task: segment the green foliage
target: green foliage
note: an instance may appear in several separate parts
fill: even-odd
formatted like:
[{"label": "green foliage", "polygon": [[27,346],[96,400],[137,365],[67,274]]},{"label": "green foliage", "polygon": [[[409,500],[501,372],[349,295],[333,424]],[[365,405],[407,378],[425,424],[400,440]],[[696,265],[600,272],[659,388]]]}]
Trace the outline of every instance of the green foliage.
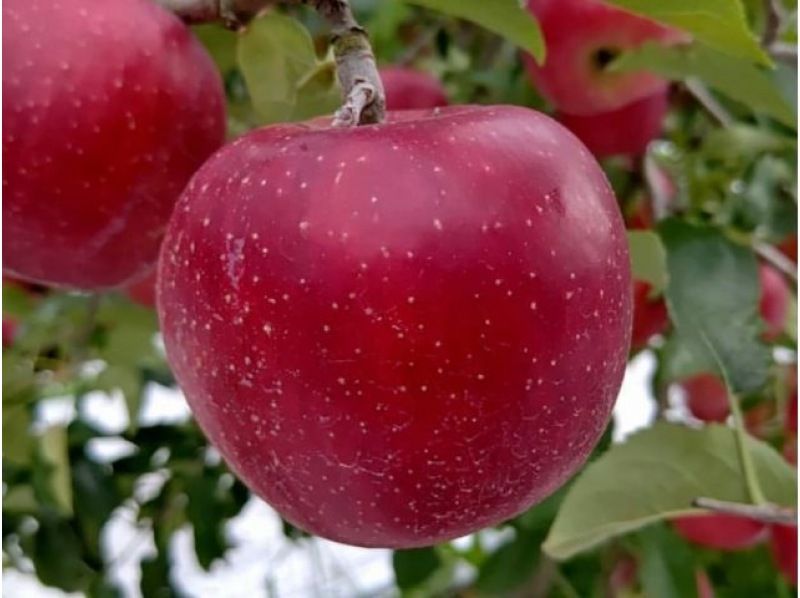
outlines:
[{"label": "green foliage", "polygon": [[398,550],[393,553],[392,562],[398,587],[402,590],[410,590],[426,581],[441,566],[441,559],[433,548],[421,548],[420,549]]},{"label": "green foliage", "polygon": [[666,298],[672,321],[683,336],[694,341],[693,348],[713,351],[714,359],[719,359],[728,376],[735,392],[755,391],[766,382],[769,353],[767,349],[758,339],[761,326],[758,314],[759,287],[755,255],[749,250],[730,241],[717,229],[669,219],[658,228],[666,247],[669,276]]},{"label": "green foliage", "polygon": [[740,0],[660,0],[656,2],[649,0],[608,0],[609,3],[691,33],[694,38],[720,51],[736,57],[770,65],[771,61],[763,50],[750,29],[746,19],[744,9]]},{"label": "green foliage", "polygon": [[788,126],[796,127],[796,111],[771,72],[750,62],[726,54],[699,43],[684,46],[666,47],[649,43],[637,50],[623,54],[613,65],[613,69],[624,71],[651,70],[675,81],[683,81],[698,78],[714,89],[743,104],[752,110],[769,116]]},{"label": "green foliage", "polygon": [[[623,444],[614,446],[582,472],[566,496],[543,548],[554,558],[565,559],[596,546],[610,538],[631,532],[658,521],[693,512],[692,500],[701,497],[747,503],[749,499],[740,472],[733,430],[725,426],[709,425],[700,430],[672,424],[659,423],[645,431],[638,433]],[[796,473],[773,448],[754,439],[749,439],[748,448],[754,459],[762,489],[769,500],[781,505],[792,506],[796,501]]]},{"label": "green foliage", "polygon": [[453,16],[469,20],[505,37],[511,41],[532,54],[540,63],[544,61],[546,52],[543,36],[536,20],[524,7],[518,0],[493,0],[490,4],[484,0],[405,0],[411,3],[440,11]]},{"label": "green foliage", "polygon": [[658,236],[650,231],[628,231],[628,237],[631,259],[632,275],[635,280],[647,282],[651,285],[654,291],[659,292],[664,290],[667,284],[666,252]]},{"label": "green foliage", "polygon": [[320,61],[316,55],[312,38],[304,26],[296,20],[276,13],[268,13],[253,21],[238,39],[237,55],[239,67],[245,80],[256,112],[264,124],[300,120],[316,115],[332,112],[337,106],[340,94],[336,80],[334,66],[331,60]]}]

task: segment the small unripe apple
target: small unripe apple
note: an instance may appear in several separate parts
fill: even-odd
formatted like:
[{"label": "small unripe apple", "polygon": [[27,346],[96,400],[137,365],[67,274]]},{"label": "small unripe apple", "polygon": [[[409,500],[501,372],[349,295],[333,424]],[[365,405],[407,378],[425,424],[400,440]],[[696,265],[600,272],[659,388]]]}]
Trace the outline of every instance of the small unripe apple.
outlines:
[{"label": "small unripe apple", "polygon": [[224,98],[219,75],[204,49],[177,18],[149,0],[4,0],[3,5],[3,270],[18,278],[50,285],[90,290],[118,286],[141,275],[154,265],[165,226],[177,198],[195,169],[222,143],[224,135]]},{"label": "small unripe apple", "polygon": [[607,424],[626,364],[631,322],[629,255],[621,215],[604,174],[586,148],[553,119],[525,108],[469,106],[391,113],[387,123],[335,130],[317,123],[277,126],[254,131],[222,149],[199,170],[176,206],[162,250],[157,285],[158,309],[169,362],[201,427],[244,482],[295,525],[320,536],[361,546],[414,547],[445,541],[506,520],[549,495],[582,465]]},{"label": "small unripe apple", "polygon": [[763,333],[763,338],[768,341],[775,341],[785,330],[790,298],[790,291],[787,283],[782,274],[773,267],[762,263],[759,267],[759,277],[761,288],[759,311],[765,323],[765,329]]},{"label": "small unripe apple", "polygon": [[663,297],[651,298],[651,285],[642,281],[633,281],[633,320],[631,346],[634,350],[643,349],[654,336],[661,334],[667,329],[669,321],[667,310]]},{"label": "small unripe apple", "polygon": [[385,67],[380,69],[380,76],[384,87],[387,110],[425,109],[446,106],[448,102],[446,93],[440,82],[430,74],[405,67]]},{"label": "small unripe apple", "polygon": [[680,382],[685,393],[687,407],[694,417],[705,422],[723,422],[728,418],[730,411],[726,387],[718,376],[708,373],[702,373]]},{"label": "small unripe apple", "polygon": [[672,521],[675,530],[685,539],[695,544],[709,548],[726,551],[736,551],[752,547],[766,538],[767,528],[763,523],[747,518],[723,514],[703,514],[677,518]]},{"label": "small unripe apple", "polygon": [[544,65],[537,65],[532,57],[525,55],[527,68],[538,90],[563,113],[587,115],[615,110],[667,89],[667,81],[649,72],[611,72],[605,68],[622,52],[637,48],[647,42],[672,44],[687,40],[685,34],[605,3],[600,0],[528,0],[528,7],[538,19],[547,45],[547,56]]},{"label": "small unripe apple", "polygon": [[770,544],[774,562],[781,573],[792,585],[797,586],[798,558],[798,537],[796,525],[773,525],[771,528],[771,540]]},{"label": "small unripe apple", "polygon": [[557,113],[558,120],[579,137],[596,157],[601,158],[617,155],[637,157],[644,154],[649,143],[661,134],[664,120],[668,107],[668,90],[662,89],[651,95],[610,111],[587,115],[574,115],[566,113]]}]

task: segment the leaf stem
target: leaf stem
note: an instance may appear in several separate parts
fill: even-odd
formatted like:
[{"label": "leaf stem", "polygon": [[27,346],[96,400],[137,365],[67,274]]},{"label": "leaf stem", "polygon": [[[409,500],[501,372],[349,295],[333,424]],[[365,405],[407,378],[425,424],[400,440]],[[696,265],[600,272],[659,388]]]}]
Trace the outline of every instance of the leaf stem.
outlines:
[{"label": "leaf stem", "polygon": [[759,483],[756,470],[749,450],[747,446],[747,433],[745,428],[741,409],[738,398],[733,391],[727,371],[714,345],[705,333],[701,333],[704,342],[714,358],[719,369],[726,387],[729,407],[733,418],[736,445],[742,474],[744,478],[746,488],[751,502],[756,505],[768,504]]},{"label": "leaf stem", "polygon": [[737,516],[745,517],[766,523],[789,524],[794,524],[797,518],[797,514],[794,510],[771,504],[755,505],[732,502],[703,497],[698,497],[691,504],[696,507],[719,513]]}]

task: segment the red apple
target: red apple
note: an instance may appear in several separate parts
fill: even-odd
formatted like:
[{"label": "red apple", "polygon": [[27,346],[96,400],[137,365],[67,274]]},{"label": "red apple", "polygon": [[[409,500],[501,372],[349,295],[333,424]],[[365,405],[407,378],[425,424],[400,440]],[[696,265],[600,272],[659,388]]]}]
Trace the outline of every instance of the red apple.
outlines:
[{"label": "red apple", "polygon": [[114,287],[143,274],[154,265],[166,223],[178,196],[193,172],[222,143],[224,134],[224,98],[219,76],[209,56],[177,18],[149,0],[4,0],[3,5],[3,269],[17,278],[51,285],[87,289]]},{"label": "red apple", "polygon": [[762,263],[759,267],[759,277],[761,289],[759,308],[760,313],[766,325],[763,334],[764,339],[768,341],[775,341],[785,330],[790,298],[790,290],[782,274],[773,267]]},{"label": "red apple", "polygon": [[704,422],[725,422],[730,412],[726,386],[715,374],[703,373],[694,376],[681,382],[682,387],[686,394],[686,406],[694,417]]},{"label": "red apple", "polygon": [[644,154],[649,143],[660,135],[668,106],[668,91],[664,89],[651,95],[610,111],[587,115],[573,115],[565,113],[557,113],[558,120],[579,137],[594,155],[599,158],[617,155],[626,155],[637,157]]},{"label": "red apple", "polygon": [[168,358],[200,425],[238,475],[293,524],[323,537],[363,546],[414,547],[444,541],[508,519],[549,495],[581,466],[607,424],[626,364],[631,320],[629,258],[621,215],[604,174],[586,148],[553,119],[525,108],[468,106],[392,114],[386,124],[334,130],[318,124],[274,126],[245,135],[213,156],[191,181],[172,217],[159,264],[158,305]]},{"label": "red apple", "polygon": [[665,331],[669,323],[666,305],[662,297],[651,298],[651,285],[641,281],[633,281],[633,321],[631,347],[635,350],[644,348],[654,336],[661,334]]},{"label": "red apple", "polygon": [[562,112],[573,114],[593,114],[612,111],[665,90],[668,84],[664,79],[647,72],[610,72],[605,67],[622,52],[636,48],[647,42],[672,44],[686,40],[685,34],[607,4],[599,0],[528,0],[528,8],[538,19],[547,45],[547,56],[544,65],[537,65],[531,56],[525,55],[527,68],[538,90]]},{"label": "red apple", "polygon": [[796,525],[773,525],[771,529],[771,549],[774,560],[778,569],[789,582],[796,587],[797,583],[798,561],[798,537]]},{"label": "red apple", "polygon": [[722,514],[702,514],[682,517],[674,519],[672,523],[677,532],[685,539],[695,544],[709,548],[726,551],[734,551],[741,550],[754,546],[763,540],[767,533],[767,528],[763,523],[746,518]]},{"label": "red apple", "polygon": [[449,103],[446,94],[440,82],[428,73],[402,67],[385,67],[379,70],[384,87],[386,102],[388,110],[424,109],[445,106]]},{"label": "red apple", "polygon": [[156,301],[155,294],[156,272],[154,271],[143,279],[127,287],[126,292],[129,298],[136,303],[149,308],[155,307]]},{"label": "red apple", "polygon": [[797,234],[792,234],[782,242],[778,246],[781,252],[794,262],[797,265]]},{"label": "red apple", "polygon": [[743,414],[745,427],[748,433],[757,438],[763,439],[767,439],[772,435],[776,416],[776,409],[774,401],[764,401],[750,408]]},{"label": "red apple", "polygon": [[7,317],[2,317],[2,347],[7,348],[12,346],[16,337],[18,330],[18,323],[15,318]]}]

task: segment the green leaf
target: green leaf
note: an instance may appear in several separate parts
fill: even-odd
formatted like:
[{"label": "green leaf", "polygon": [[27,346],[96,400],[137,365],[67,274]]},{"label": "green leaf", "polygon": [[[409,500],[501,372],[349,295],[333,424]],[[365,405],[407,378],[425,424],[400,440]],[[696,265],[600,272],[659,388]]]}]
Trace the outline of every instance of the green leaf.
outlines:
[{"label": "green leaf", "polygon": [[[668,423],[658,423],[653,427],[633,436],[624,444],[616,445],[586,468],[573,484],[564,501],[543,548],[551,557],[562,560],[589,549],[609,539],[641,528],[657,521],[698,511],[690,507],[693,499],[701,496],[743,503],[750,502],[740,470],[733,429],[720,425],[708,425],[699,430]],[[796,500],[796,473],[771,446],[748,437],[748,448],[752,456],[762,488],[768,500],[780,505],[793,506]]]},{"label": "green leaf", "polygon": [[659,237],[653,231],[628,231],[628,237],[632,268],[632,275],[635,280],[643,281],[649,283],[655,292],[662,292],[667,286],[667,276],[666,253]]},{"label": "green leaf", "polygon": [[409,590],[418,586],[430,578],[441,565],[442,561],[434,548],[419,548],[421,549],[397,550],[393,553],[392,562],[398,587],[402,590]]},{"label": "green leaf", "polygon": [[543,538],[543,534],[519,530],[517,537],[491,554],[481,567],[476,586],[481,593],[495,596],[499,594],[503,594],[521,585],[531,577],[541,555],[540,548]]},{"label": "green leaf", "polygon": [[[33,442],[30,436],[30,426],[31,418],[29,409],[26,405],[12,404],[14,405],[5,404],[3,408],[2,443],[3,459],[19,465],[25,465],[29,463],[33,446]],[[6,378],[4,375],[4,383]]]},{"label": "green leaf", "polygon": [[46,486],[47,494],[54,504],[63,514],[71,515],[73,510],[71,472],[68,451],[67,432],[66,428],[62,426],[53,426],[45,430],[39,441],[39,456],[46,471]]},{"label": "green leaf", "polygon": [[679,538],[669,529],[664,526],[651,526],[638,534],[641,546],[639,573],[645,595],[651,598],[683,598],[695,595],[696,585],[692,554],[685,541]]},{"label": "green leaf", "polygon": [[744,9],[739,0],[607,0],[611,3],[629,11],[675,27],[691,33],[694,38],[721,52],[767,65],[771,65],[771,60],[761,47],[757,39],[748,26]]},{"label": "green leaf", "polygon": [[121,503],[122,498],[116,490],[113,472],[108,465],[101,465],[83,458],[73,463],[72,468],[72,484],[74,499],[74,507],[86,547],[95,559],[101,562],[102,556],[100,542],[100,533],[114,510]]},{"label": "green leaf", "polygon": [[143,398],[143,386],[138,369],[115,365],[110,365],[100,373],[95,382],[97,389],[109,391],[118,390],[123,394],[129,417],[129,431],[135,431],[138,425],[138,418]]},{"label": "green leaf", "polygon": [[609,67],[613,70],[630,71],[651,70],[673,80],[684,80],[694,77],[700,78],[711,87],[754,111],[767,115],[791,127],[796,127],[796,113],[769,72],[747,61],[730,56],[698,43],[686,46],[666,47],[658,44],[648,43],[633,51],[625,53]]},{"label": "green leaf", "polygon": [[546,55],[545,43],[538,22],[519,0],[493,0],[489,2],[485,0],[405,0],[411,3],[432,9],[473,22],[504,37],[532,55],[539,64],[543,63]]},{"label": "green leaf", "polygon": [[716,372],[718,368],[717,363],[707,350],[702,341],[690,335],[684,335],[675,330],[667,339],[659,354],[661,358],[658,373],[659,384],[665,385],[671,382],[683,380],[701,372]]},{"label": "green leaf", "polygon": [[288,122],[332,112],[341,100],[338,87],[330,65],[317,59],[312,38],[306,29],[297,20],[275,13],[269,13],[251,22],[245,32],[239,36],[237,50],[238,63],[251,97],[255,111],[264,123]]},{"label": "green leaf", "polygon": [[205,47],[217,66],[218,70],[224,75],[236,67],[236,53],[237,35],[235,32],[215,24],[194,25],[191,30],[199,40]]},{"label": "green leaf", "polygon": [[68,592],[73,592],[87,589],[91,582],[94,573],[82,558],[81,543],[75,532],[67,521],[50,516],[42,516],[37,519],[38,528],[31,541],[33,546],[26,546],[25,551],[32,559],[37,576],[42,583],[59,588]]},{"label": "green leaf", "polygon": [[189,499],[186,514],[194,529],[194,543],[196,555],[201,566],[207,571],[215,560],[222,557],[227,547],[224,532],[224,523],[225,515],[221,507],[217,490],[217,479],[209,474],[189,479],[186,490]]},{"label": "green leaf", "polygon": [[669,282],[665,295],[672,320],[680,333],[696,347],[709,347],[729,377],[734,392],[740,393],[753,391],[763,386],[767,379],[770,356],[768,349],[759,339],[761,324],[758,314],[758,304],[760,292],[755,255],[750,249],[730,242],[718,229],[685,223],[674,219],[665,221],[658,228],[667,250]]}]

